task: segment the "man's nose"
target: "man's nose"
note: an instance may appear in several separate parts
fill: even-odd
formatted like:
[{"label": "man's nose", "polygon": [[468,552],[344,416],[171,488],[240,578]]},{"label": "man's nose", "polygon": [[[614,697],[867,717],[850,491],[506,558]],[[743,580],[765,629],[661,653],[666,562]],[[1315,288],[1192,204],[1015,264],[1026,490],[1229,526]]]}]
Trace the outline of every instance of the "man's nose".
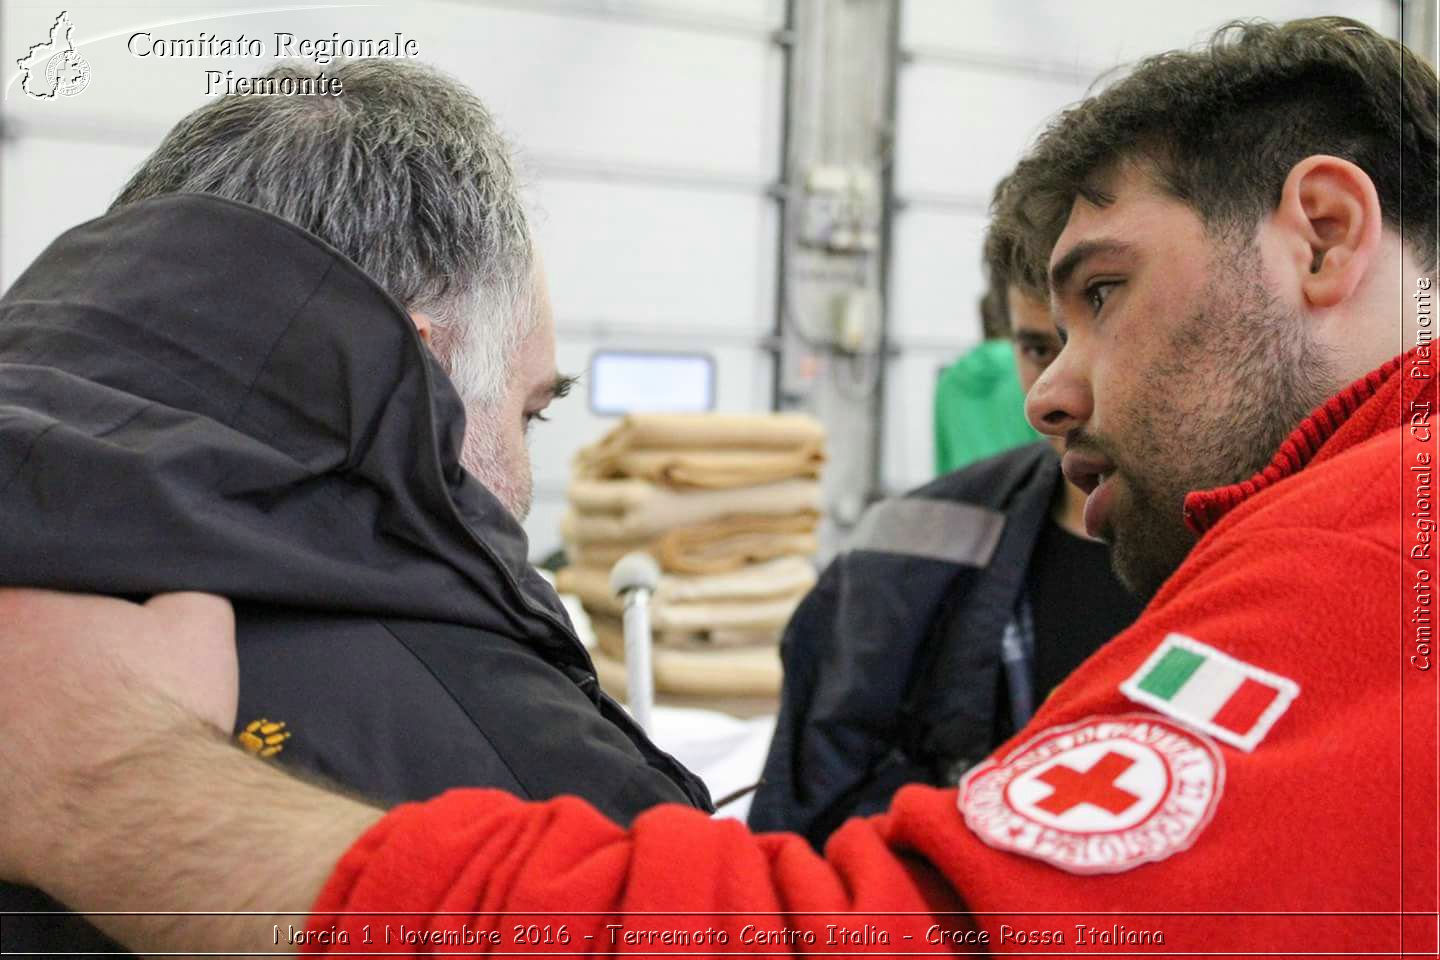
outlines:
[{"label": "man's nose", "polygon": [[1086,424],[1091,417],[1093,403],[1088,383],[1078,375],[1073,362],[1063,351],[1041,374],[1026,397],[1025,412],[1030,423],[1039,433],[1063,438],[1071,431]]}]

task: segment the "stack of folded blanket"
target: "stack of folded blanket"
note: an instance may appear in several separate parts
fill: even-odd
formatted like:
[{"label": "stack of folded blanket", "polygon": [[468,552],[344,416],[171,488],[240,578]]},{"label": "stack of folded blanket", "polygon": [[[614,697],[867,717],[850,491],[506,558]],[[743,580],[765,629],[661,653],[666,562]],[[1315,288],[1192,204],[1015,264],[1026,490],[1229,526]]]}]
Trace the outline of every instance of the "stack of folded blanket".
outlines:
[{"label": "stack of folded blanket", "polygon": [[592,622],[600,650],[596,661],[603,681],[613,689],[623,680],[622,604],[608,590],[611,565],[630,551],[643,550],[654,556],[663,573],[651,603],[656,688],[659,693],[708,696],[763,696],[778,693],[781,669],[774,645],[797,604],[815,582],[813,559],[821,498],[819,475],[824,459],[824,432],[817,420],[801,415],[633,415],[576,458],[568,512],[561,524],[570,564],[559,572],[556,585],[580,598]]}]

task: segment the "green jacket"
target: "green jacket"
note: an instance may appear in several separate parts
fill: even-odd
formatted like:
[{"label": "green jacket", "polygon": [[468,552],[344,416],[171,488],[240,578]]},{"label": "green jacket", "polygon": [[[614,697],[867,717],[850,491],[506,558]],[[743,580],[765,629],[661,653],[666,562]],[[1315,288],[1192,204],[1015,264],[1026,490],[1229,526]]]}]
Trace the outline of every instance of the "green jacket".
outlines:
[{"label": "green jacket", "polygon": [[1005,340],[990,340],[982,343],[942,371],[936,388],[934,415],[935,437],[935,469],[937,474],[945,474],[988,457],[1036,440],[1038,435],[1024,418],[1024,396],[1019,383],[1011,344]]}]

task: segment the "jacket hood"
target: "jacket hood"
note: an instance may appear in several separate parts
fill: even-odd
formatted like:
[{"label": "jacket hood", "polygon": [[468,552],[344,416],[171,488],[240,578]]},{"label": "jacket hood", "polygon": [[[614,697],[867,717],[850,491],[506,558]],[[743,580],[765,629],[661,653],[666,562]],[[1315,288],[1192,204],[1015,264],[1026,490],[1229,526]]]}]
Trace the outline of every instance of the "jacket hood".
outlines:
[{"label": "jacket hood", "polygon": [[135,204],[70,230],[53,243],[0,299],[0,582],[133,595],[188,588],[303,608],[451,621],[500,632],[538,647],[553,661],[591,667],[554,592],[528,564],[525,534],[496,498],[458,465],[465,418],[461,401],[399,304],[345,256],[316,237],[254,207],[206,195],[174,195]]}]

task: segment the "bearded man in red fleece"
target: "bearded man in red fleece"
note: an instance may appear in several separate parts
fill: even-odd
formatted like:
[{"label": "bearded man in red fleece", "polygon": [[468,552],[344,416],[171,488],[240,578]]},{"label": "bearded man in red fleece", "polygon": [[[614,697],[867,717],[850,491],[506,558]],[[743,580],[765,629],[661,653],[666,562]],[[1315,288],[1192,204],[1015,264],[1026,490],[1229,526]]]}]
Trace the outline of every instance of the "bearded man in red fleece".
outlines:
[{"label": "bearded man in red fleece", "polygon": [[[1028,396],[1031,422],[1067,442],[1066,475],[1089,490],[1086,527],[1113,543],[1118,573],[1152,598],[1144,614],[1062,684],[1023,730],[953,789],[907,788],[885,815],[841,827],[820,858],[798,836],[764,835],[675,806],[653,809],[625,832],[573,798],[533,806],[492,791],[464,791],[386,812],[297,781],[208,737],[183,703],[223,724],[227,689],[159,668],[177,639],[200,661],[225,661],[224,603],[203,597],[161,597],[148,605],[20,592],[0,597],[0,875],[42,887],[141,951],[496,949],[586,952],[1061,950],[1302,953],[1436,949],[1436,672],[1432,667],[1435,351],[1429,347],[1436,266],[1436,75],[1408,52],[1357,23],[1328,19],[1229,29],[1205,51],[1161,56],[1059,118],[1019,168],[996,223],[1016,232],[1029,277],[1045,276],[1064,349]],[[293,916],[102,916],[137,910],[296,910]]]}]

